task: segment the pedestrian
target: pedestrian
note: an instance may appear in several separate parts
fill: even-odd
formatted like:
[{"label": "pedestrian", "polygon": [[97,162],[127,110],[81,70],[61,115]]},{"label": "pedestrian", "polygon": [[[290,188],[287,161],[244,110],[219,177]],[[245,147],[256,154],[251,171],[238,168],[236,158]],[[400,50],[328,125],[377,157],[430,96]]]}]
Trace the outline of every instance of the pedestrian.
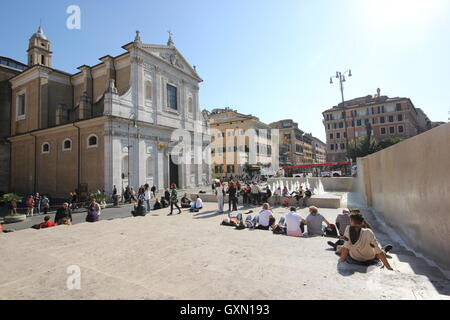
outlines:
[{"label": "pedestrian", "polygon": [[144,189],[144,197],[143,199],[146,205],[146,211],[147,213],[150,212],[151,208],[151,205],[152,193],[148,184],[145,184]]},{"label": "pedestrian", "polygon": [[66,224],[69,225],[72,223],[72,212],[70,208],[69,209],[69,205],[66,201],[60,208],[59,207],[55,215],[54,222],[58,225]]},{"label": "pedestrian", "polygon": [[47,215],[48,211],[50,207],[50,202],[47,196],[48,195],[44,195],[42,200],[41,203],[44,213],[44,215]]},{"label": "pedestrian", "polygon": [[151,188],[151,192],[153,193],[153,198],[156,198],[156,187],[154,184]]},{"label": "pedestrian", "polygon": [[34,197],[34,206],[36,210],[37,214],[40,214],[41,210],[41,197],[39,193],[36,193]]},{"label": "pedestrian", "polygon": [[26,202],[27,208],[27,217],[33,217],[34,209],[34,200],[33,196],[30,195],[27,200]]},{"label": "pedestrian", "polygon": [[16,200],[12,200],[12,202],[11,200],[9,204],[10,210],[10,214],[12,215],[16,215],[17,213],[17,204]]},{"label": "pedestrian", "polygon": [[179,210],[178,214],[181,214],[181,210],[178,204],[178,199],[176,187],[176,184],[172,184],[171,187],[170,199],[170,203],[171,211],[169,215],[172,215],[173,211],[173,206],[177,206],[175,207]]},{"label": "pedestrian", "polygon": [[113,203],[113,204],[116,208],[119,204],[118,201],[119,197],[118,199],[118,193],[117,188],[114,184],[113,189],[112,197]]},{"label": "pedestrian", "polygon": [[227,211],[237,211],[237,200],[236,193],[237,195],[237,190],[235,186],[234,182],[230,182],[229,185],[227,192],[229,196],[229,210]]},{"label": "pedestrian", "polygon": [[98,221],[101,213],[101,209],[97,202],[95,198],[93,198],[90,200],[90,204],[88,208],[88,212],[86,218],[86,222],[92,222],[90,223],[96,222]]},{"label": "pedestrian", "polygon": [[74,193],[70,193],[72,194],[71,202],[72,206],[71,209],[73,210],[78,209],[78,195],[76,191],[72,192]]},{"label": "pedestrian", "polygon": [[274,205],[281,205],[281,196],[282,190],[281,192],[281,187],[278,187],[274,192]]},{"label": "pedestrian", "polygon": [[219,212],[222,213],[224,212],[224,198],[225,192],[223,186],[220,182],[217,182],[215,190],[216,196],[217,199]]}]

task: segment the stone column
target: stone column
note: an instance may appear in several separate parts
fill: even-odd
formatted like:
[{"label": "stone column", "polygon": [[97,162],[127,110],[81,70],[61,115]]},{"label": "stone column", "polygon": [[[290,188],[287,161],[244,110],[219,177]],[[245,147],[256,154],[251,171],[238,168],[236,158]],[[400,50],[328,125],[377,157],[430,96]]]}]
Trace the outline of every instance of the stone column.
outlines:
[{"label": "stone column", "polygon": [[83,93],[80,100],[79,109],[79,119],[85,119],[91,117],[92,113],[92,101],[93,83],[91,69],[89,66],[84,65],[78,68],[83,74]]}]

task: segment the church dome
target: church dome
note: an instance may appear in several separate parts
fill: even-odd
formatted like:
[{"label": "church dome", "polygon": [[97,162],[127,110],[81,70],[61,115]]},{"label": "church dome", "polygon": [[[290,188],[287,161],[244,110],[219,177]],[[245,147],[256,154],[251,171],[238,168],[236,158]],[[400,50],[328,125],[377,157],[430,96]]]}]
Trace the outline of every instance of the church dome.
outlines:
[{"label": "church dome", "polygon": [[35,34],[34,33],[32,37],[34,38],[38,38],[44,40],[48,40],[43,31],[42,27],[40,26],[39,26],[38,30]]}]

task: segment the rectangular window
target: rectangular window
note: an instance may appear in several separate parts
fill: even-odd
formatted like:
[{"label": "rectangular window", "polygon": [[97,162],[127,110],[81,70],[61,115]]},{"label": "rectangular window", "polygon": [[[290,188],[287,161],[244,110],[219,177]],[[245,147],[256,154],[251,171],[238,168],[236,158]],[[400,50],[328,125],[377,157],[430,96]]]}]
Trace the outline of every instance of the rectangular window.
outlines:
[{"label": "rectangular window", "polygon": [[401,115],[400,113],[397,117],[398,122],[399,121],[403,121],[402,113]]},{"label": "rectangular window", "polygon": [[345,144],[343,143],[342,142],[340,146],[341,150],[345,150]]},{"label": "rectangular window", "polygon": [[26,103],[25,94],[19,94],[17,98],[17,119],[20,120],[25,118],[26,110]]},{"label": "rectangular window", "polygon": [[395,110],[393,105],[389,105],[388,107],[387,105],[387,112],[393,112]]},{"label": "rectangular window", "polygon": [[399,126],[398,128],[398,132],[401,133],[405,132],[404,131],[404,130],[403,126]]},{"label": "rectangular window", "polygon": [[396,111],[401,111],[401,103],[397,103],[396,106]]},{"label": "rectangular window", "polygon": [[357,126],[361,126],[362,124],[361,120],[359,120],[361,119],[357,120],[356,124]]},{"label": "rectangular window", "polygon": [[336,133],[336,138],[339,139],[340,137],[340,133],[338,133],[340,132]]},{"label": "rectangular window", "polygon": [[333,133],[330,133],[329,135],[330,139],[333,139]]},{"label": "rectangular window", "polygon": [[337,124],[335,123],[333,123],[333,129],[337,129]]},{"label": "rectangular window", "polygon": [[384,113],[385,111],[384,106],[381,106],[381,113]]},{"label": "rectangular window", "polygon": [[347,133],[345,131],[343,134],[344,138],[347,138]]},{"label": "rectangular window", "polygon": [[383,116],[384,117],[380,117],[380,123],[385,123],[385,117]]},{"label": "rectangular window", "polygon": [[327,127],[329,131],[330,129],[330,124],[327,124]]},{"label": "rectangular window", "polygon": [[339,128],[343,128],[344,127],[344,123],[342,122],[339,123]]},{"label": "rectangular window", "polygon": [[384,135],[386,134],[386,128],[382,127],[380,130],[381,134]]},{"label": "rectangular window", "polygon": [[395,127],[389,127],[389,130],[390,134],[394,134],[395,132]]},{"label": "rectangular window", "polygon": [[377,118],[372,118],[372,123],[375,124],[377,123]]},{"label": "rectangular window", "polygon": [[334,144],[331,144],[330,146],[330,150],[334,150]]},{"label": "rectangular window", "polygon": [[393,116],[389,116],[389,122],[394,122],[394,117]]},{"label": "rectangular window", "polygon": [[177,88],[169,84],[167,84],[167,103],[169,108],[174,110],[178,110],[177,101]]}]

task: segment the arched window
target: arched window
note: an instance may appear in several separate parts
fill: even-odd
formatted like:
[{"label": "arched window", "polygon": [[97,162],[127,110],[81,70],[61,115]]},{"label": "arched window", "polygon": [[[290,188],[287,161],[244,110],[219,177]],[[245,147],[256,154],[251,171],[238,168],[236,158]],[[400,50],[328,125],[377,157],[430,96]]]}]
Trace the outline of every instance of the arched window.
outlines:
[{"label": "arched window", "polygon": [[50,144],[47,142],[46,142],[42,144],[42,153],[49,153],[50,151]]},{"label": "arched window", "polygon": [[89,148],[93,148],[98,146],[98,137],[95,135],[90,135],[87,140],[88,149]]},{"label": "arched window", "polygon": [[151,81],[147,81],[149,80],[145,81],[145,99],[148,100],[152,100],[152,85]]},{"label": "arched window", "polygon": [[63,142],[63,143],[62,147],[63,151],[70,151],[72,147],[72,143],[71,139],[65,139]]},{"label": "arched window", "polygon": [[147,178],[150,178],[154,176],[154,162],[152,157],[148,157],[147,159],[146,166],[146,174]]},{"label": "arched window", "polygon": [[191,113],[193,112],[193,101],[192,97],[189,97],[188,102],[188,112]]}]

